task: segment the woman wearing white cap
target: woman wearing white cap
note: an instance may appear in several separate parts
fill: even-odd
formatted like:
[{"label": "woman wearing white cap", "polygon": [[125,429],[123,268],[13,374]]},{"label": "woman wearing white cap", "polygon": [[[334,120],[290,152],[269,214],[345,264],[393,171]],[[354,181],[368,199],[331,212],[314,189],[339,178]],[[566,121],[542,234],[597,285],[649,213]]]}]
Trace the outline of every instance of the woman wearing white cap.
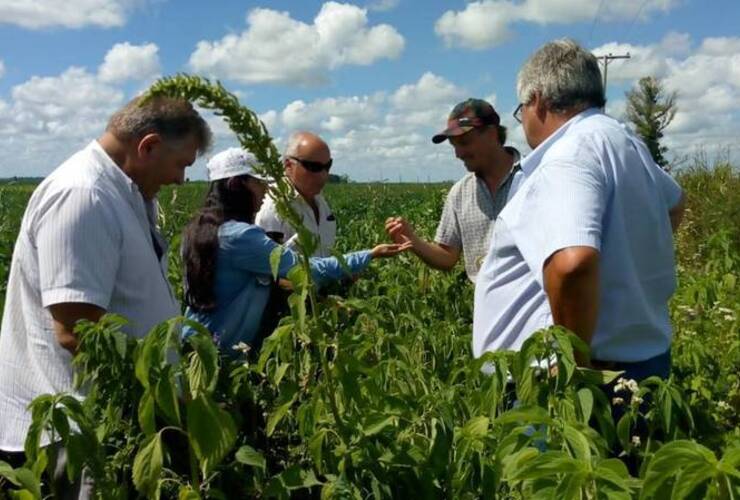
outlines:
[{"label": "woman wearing white cap", "polygon": [[[269,256],[278,245],[253,221],[266,192],[266,179],[253,170],[258,161],[251,153],[239,148],[230,148],[215,155],[207,164],[210,185],[205,203],[185,229],[183,239],[183,259],[185,267],[185,288],[186,316],[201,323],[215,335],[220,347],[228,352],[232,346],[242,342],[252,345],[259,342],[259,329],[273,282]],[[344,258],[352,274],[359,273],[367,267],[372,258],[393,256],[407,249],[408,245],[382,244],[372,249],[346,254]],[[311,274],[318,285],[348,277],[336,257],[310,259]],[[282,254],[278,272],[279,277],[284,278],[292,267],[298,263],[298,255],[287,247]],[[187,336],[194,332],[187,327],[182,335]]]}]

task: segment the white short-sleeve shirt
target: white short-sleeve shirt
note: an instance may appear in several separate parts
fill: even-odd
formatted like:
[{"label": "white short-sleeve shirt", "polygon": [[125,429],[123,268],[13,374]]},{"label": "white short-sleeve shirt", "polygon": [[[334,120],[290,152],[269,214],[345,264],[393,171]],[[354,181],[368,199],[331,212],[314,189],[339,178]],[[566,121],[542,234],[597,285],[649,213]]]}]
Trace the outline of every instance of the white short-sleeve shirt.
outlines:
[{"label": "white short-sleeve shirt", "polygon": [[[301,217],[305,228],[318,238],[318,245],[312,257],[326,257],[331,256],[336,239],[337,221],[325,198],[320,194],[314,198],[319,212],[318,222],[313,210],[303,197],[296,193],[292,206]],[[296,231],[289,223],[281,219],[277,212],[274,200],[268,196],[266,196],[260,209],[255,218],[255,224],[261,227],[268,233],[282,233],[282,243],[294,249],[296,241]]]},{"label": "white short-sleeve shirt", "polygon": [[588,246],[600,251],[600,296],[598,320],[591,347],[593,359],[628,362],[641,361],[663,353],[670,347],[671,331],[667,303],[675,288],[675,270],[672,232],[668,211],[680,201],[681,190],[677,183],[653,161],[644,143],[621,123],[595,109],[589,109],[572,118],[522,161],[523,179],[511,189],[518,189],[501,213],[494,228],[490,248],[476,282],[474,316],[473,349],[476,357],[487,351],[518,349],[533,332],[554,323],[543,285],[543,266],[548,257],[560,249],[576,246]]},{"label": "white short-sleeve shirt", "polygon": [[[127,318],[130,322],[123,330],[130,335],[141,338],[156,324],[179,314],[179,307],[166,278],[166,244],[155,229],[156,202],[145,202],[138,188],[108,156],[98,142],[94,141],[61,165],[37,187],[27,206],[13,254],[0,335],[0,450],[22,451],[27,430],[31,420],[26,408],[35,397],[45,393],[71,392],[73,379],[70,354],[56,342],[48,306],[60,303],[77,302],[92,304]],[[163,257],[158,260],[153,243],[153,237],[164,251]]]}]

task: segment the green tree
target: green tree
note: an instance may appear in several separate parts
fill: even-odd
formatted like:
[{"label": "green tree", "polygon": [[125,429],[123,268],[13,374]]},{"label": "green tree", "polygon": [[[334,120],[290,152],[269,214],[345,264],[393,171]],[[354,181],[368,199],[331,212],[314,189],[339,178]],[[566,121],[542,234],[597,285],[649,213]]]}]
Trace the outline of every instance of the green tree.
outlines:
[{"label": "green tree", "polygon": [[655,162],[662,167],[666,167],[668,163],[664,156],[667,151],[667,147],[660,145],[660,140],[663,136],[663,131],[673,119],[677,110],[675,101],[677,96],[676,92],[668,93],[659,79],[650,76],[641,78],[636,87],[626,93],[627,101],[626,116],[633,123],[638,134],[642,137],[649,149]]}]

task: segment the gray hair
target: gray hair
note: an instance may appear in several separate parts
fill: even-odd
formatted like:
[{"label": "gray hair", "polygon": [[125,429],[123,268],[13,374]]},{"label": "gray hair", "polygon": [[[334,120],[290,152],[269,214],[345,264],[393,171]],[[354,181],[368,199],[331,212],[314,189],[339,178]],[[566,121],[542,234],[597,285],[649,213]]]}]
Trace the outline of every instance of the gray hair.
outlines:
[{"label": "gray hair", "polygon": [[156,133],[162,136],[165,141],[176,141],[184,139],[192,135],[198,140],[198,152],[202,154],[210,148],[212,140],[212,133],[208,125],[187,99],[158,96],[144,101],[142,95],[135,98],[110,117],[106,130],[121,140],[138,140],[147,134]]},{"label": "gray hair", "polygon": [[535,94],[539,94],[550,109],[556,112],[562,112],[581,107],[602,107],[606,104],[599,66],[596,57],[571,39],[560,39],[546,44],[536,51],[525,63],[519,72],[517,80],[517,92],[520,103],[530,103]]}]

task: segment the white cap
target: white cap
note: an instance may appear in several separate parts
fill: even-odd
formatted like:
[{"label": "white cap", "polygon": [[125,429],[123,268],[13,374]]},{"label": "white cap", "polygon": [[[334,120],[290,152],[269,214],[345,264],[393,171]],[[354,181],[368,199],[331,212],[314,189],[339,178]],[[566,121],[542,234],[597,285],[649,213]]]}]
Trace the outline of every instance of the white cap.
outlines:
[{"label": "white cap", "polygon": [[224,150],[218,153],[211,158],[206,165],[208,172],[209,182],[241,175],[247,175],[267,182],[268,178],[255,172],[255,168],[259,163],[253,154],[241,148],[235,147]]}]

